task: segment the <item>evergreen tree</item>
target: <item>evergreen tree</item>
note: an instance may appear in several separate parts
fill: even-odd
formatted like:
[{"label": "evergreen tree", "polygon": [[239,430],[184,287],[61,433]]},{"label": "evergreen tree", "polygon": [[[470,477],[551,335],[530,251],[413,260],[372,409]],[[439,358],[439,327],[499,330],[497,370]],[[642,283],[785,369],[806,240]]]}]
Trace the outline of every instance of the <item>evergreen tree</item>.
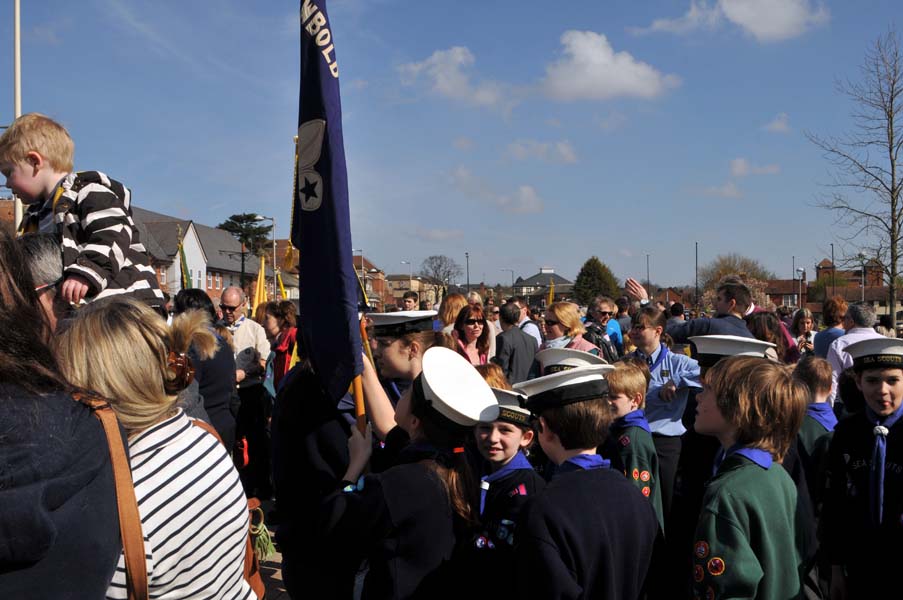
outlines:
[{"label": "evergreen tree", "polygon": [[582,305],[589,305],[593,298],[599,295],[604,295],[615,298],[620,294],[620,287],[609,267],[600,261],[598,257],[593,256],[585,262],[577,276],[573,288],[573,293],[578,303]]}]

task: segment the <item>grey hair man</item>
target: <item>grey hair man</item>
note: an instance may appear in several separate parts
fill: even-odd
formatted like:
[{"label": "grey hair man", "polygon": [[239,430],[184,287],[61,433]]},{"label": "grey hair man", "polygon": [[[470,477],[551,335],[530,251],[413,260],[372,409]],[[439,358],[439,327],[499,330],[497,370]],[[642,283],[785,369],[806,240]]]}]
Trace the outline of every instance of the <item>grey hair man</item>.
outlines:
[{"label": "grey hair man", "polygon": [[54,235],[33,233],[24,235],[18,240],[28,261],[28,266],[35,284],[35,290],[52,331],[56,331],[57,323],[69,313],[69,305],[63,299],[59,292],[59,287],[63,279],[63,268],[62,253],[60,245]]},{"label": "grey hair man", "polygon": [[827,354],[827,359],[832,368],[832,391],[828,401],[833,404],[837,395],[837,380],[844,370],[853,366],[853,359],[845,350],[850,344],[867,339],[884,337],[873,329],[876,319],[874,310],[870,305],[860,302],[849,305],[843,320],[844,334],[832,342]]}]

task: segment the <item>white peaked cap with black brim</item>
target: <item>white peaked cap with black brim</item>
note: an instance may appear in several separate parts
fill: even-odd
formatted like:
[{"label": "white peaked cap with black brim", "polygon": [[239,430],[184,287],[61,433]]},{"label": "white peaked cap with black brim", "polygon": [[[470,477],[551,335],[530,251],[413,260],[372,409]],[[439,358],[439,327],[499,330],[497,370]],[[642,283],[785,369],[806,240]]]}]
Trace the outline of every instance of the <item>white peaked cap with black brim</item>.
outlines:
[{"label": "white peaked cap with black brim", "polygon": [[476,369],[466,359],[456,352],[443,347],[432,347],[424,353],[422,361],[422,372],[420,378],[425,401],[439,414],[455,424],[465,427],[471,427],[481,422],[490,422],[498,419],[499,407],[495,394]]},{"label": "white peaked cap with black brim", "polygon": [[699,363],[700,367],[711,367],[724,357],[739,356],[748,356],[766,358],[766,350],[776,348],[775,344],[751,338],[729,335],[706,335],[704,336],[693,336],[688,339],[693,345],[693,356]]},{"label": "white peaked cap with black brim", "polygon": [[515,391],[527,396],[526,407],[537,416],[545,409],[588,400],[604,398],[608,393],[608,384],[605,377],[608,372],[614,370],[614,366],[605,364],[579,367],[573,368],[519,383],[513,386]]},{"label": "white peaked cap with black brim", "polygon": [[433,319],[438,313],[432,310],[422,311],[400,311],[388,313],[370,313],[366,316],[371,320],[373,328],[372,337],[401,337],[406,334],[433,330]]},{"label": "white peaked cap with black brim", "polygon": [[491,388],[499,405],[499,414],[496,420],[505,421],[517,425],[525,427],[529,427],[532,421],[532,415],[530,411],[525,408],[526,396],[517,392],[496,388]]},{"label": "white peaked cap with black brim", "polygon": [[853,359],[853,366],[856,371],[875,368],[881,369],[886,368],[903,368],[903,339],[883,337],[862,340],[848,345],[844,349]]},{"label": "white peaked cap with black brim", "polygon": [[584,351],[565,348],[550,348],[538,352],[535,356],[535,360],[540,364],[540,371],[543,376],[579,367],[602,365],[608,364],[605,360],[597,356]]}]

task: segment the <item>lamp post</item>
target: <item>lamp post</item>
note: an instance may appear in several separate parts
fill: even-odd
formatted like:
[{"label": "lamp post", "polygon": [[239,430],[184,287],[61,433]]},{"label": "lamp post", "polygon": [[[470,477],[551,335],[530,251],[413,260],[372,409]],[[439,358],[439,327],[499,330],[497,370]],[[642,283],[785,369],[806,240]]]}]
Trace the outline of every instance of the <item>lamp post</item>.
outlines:
[{"label": "lamp post", "polygon": [[796,272],[799,276],[799,285],[798,287],[799,291],[798,304],[801,309],[803,305],[802,289],[802,285],[803,279],[805,275],[805,268],[796,268]]},{"label": "lamp post", "polygon": [[861,302],[864,303],[865,299],[866,272],[865,267],[865,257],[862,253],[858,254],[861,265]]},{"label": "lamp post", "polygon": [[514,269],[503,268],[499,270],[505,271],[510,273],[511,279],[511,294],[514,295]]},{"label": "lamp post", "polygon": [[646,253],[646,267],[647,275],[646,284],[647,290],[651,291],[650,268],[650,254]]},{"label": "lamp post", "polygon": [[412,262],[410,261],[403,260],[399,262],[402,264],[405,264],[409,266],[409,291],[413,291],[412,287],[413,288],[412,284],[413,280],[412,269]]},{"label": "lamp post", "polygon": [[835,273],[836,269],[834,263],[834,245],[835,244],[831,243],[831,261],[832,271],[831,273],[832,277],[831,282],[832,280],[832,297],[836,295],[835,280]]},{"label": "lamp post", "polygon": [[364,260],[363,249],[352,249],[352,253],[356,252],[360,253],[361,263],[360,270],[360,274],[362,284],[363,284],[365,275],[364,266]]},{"label": "lamp post", "polygon": [[698,240],[695,243],[695,301],[697,312],[699,308],[699,297],[698,274]]},{"label": "lamp post", "polygon": [[274,217],[263,216],[258,214],[254,216],[256,221],[270,220],[272,223],[272,250],[273,256],[272,260],[273,282],[273,286],[274,290],[273,297],[275,299],[277,294],[276,269],[277,271],[276,262],[276,221]]},{"label": "lamp post", "polygon": [[469,294],[470,290],[469,267],[469,252],[465,252],[466,262],[466,286],[468,294]]}]

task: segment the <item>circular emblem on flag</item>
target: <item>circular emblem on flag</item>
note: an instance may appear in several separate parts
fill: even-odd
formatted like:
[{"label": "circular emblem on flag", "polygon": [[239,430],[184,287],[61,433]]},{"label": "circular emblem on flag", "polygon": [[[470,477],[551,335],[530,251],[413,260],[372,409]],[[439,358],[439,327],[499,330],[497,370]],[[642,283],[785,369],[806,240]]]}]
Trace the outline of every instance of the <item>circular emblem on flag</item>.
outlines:
[{"label": "circular emblem on flag", "polygon": [[698,583],[703,581],[705,572],[701,565],[694,565],[694,573],[693,575],[694,581]]},{"label": "circular emblem on flag", "polygon": [[714,589],[710,586],[709,586],[706,591],[706,597],[705,595],[706,600],[715,600],[716,595]]},{"label": "circular emblem on flag", "polygon": [[705,559],[709,554],[709,546],[707,542],[701,540],[696,542],[694,546],[694,553],[697,558],[701,559]]},{"label": "circular emblem on flag", "polygon": [[650,496],[651,490],[649,486],[644,486],[641,491],[642,491],[642,494],[647,497]]},{"label": "circular emblem on flag", "polygon": [[629,437],[625,434],[625,435],[620,436],[619,441],[620,445],[625,447],[629,445],[630,441]]},{"label": "circular emblem on flag", "polygon": [[649,471],[643,470],[640,474],[640,478],[643,482],[647,482],[649,481],[651,476]]},{"label": "circular emblem on flag", "polygon": [[634,480],[638,480],[640,475],[639,470],[635,468],[632,472],[632,476]]},{"label": "circular emblem on flag", "polygon": [[719,576],[723,574],[726,567],[724,562],[722,558],[718,557],[713,557],[708,561],[707,565],[709,573],[714,576]]}]

